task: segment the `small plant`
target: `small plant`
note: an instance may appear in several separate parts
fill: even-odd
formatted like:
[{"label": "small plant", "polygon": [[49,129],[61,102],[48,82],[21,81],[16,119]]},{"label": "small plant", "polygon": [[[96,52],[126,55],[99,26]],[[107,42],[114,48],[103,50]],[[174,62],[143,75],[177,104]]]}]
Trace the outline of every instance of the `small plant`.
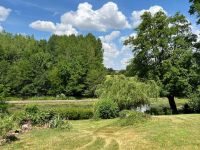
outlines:
[{"label": "small plant", "polygon": [[72,126],[68,121],[66,123],[59,115],[54,117],[53,117],[51,121],[50,119],[49,126],[51,128],[58,128],[71,130]]},{"label": "small plant", "polygon": [[150,116],[144,113],[140,112],[127,110],[124,110],[119,113],[120,118],[119,123],[120,126],[126,126],[135,125],[133,124],[144,122],[150,118]]},{"label": "small plant", "polygon": [[58,95],[57,94],[56,98],[61,100],[65,100],[66,98],[65,94],[62,93]]},{"label": "small plant", "polygon": [[117,104],[114,102],[110,100],[104,99],[105,100],[101,100],[96,103],[94,109],[94,118],[108,119],[115,118],[117,117],[119,113],[119,109]]},{"label": "small plant", "polygon": [[12,130],[12,129],[16,127],[16,125],[14,121],[13,116],[9,116],[7,115],[3,117],[0,117],[0,137],[1,137],[5,138],[8,132]]},{"label": "small plant", "polygon": [[31,114],[35,114],[39,112],[39,108],[35,105],[30,105],[25,108],[25,112]]},{"label": "small plant", "polygon": [[5,100],[4,100],[0,98],[0,114],[3,113],[7,113],[8,111],[8,105]]}]

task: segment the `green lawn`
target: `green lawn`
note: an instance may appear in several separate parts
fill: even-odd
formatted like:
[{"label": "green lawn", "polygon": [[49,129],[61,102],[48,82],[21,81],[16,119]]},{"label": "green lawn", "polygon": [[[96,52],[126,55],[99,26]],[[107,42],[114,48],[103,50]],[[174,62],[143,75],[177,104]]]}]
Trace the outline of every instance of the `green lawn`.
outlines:
[{"label": "green lawn", "polygon": [[100,150],[98,149],[107,150],[140,150],[147,149],[158,150],[162,149],[171,150],[200,150],[200,114],[194,114],[190,115],[158,116],[154,117],[149,121],[142,124],[138,124],[134,126],[126,127],[121,127],[116,125],[117,119],[96,121],[90,120],[75,121],[71,121],[73,128],[70,132],[66,130],[56,129],[36,129],[24,134],[20,135],[20,140],[11,144],[8,144],[0,148],[0,149],[5,150],[19,150],[25,149],[34,150],[47,150],[59,150],[63,149],[67,150],[71,150],[75,149],[80,150]]}]

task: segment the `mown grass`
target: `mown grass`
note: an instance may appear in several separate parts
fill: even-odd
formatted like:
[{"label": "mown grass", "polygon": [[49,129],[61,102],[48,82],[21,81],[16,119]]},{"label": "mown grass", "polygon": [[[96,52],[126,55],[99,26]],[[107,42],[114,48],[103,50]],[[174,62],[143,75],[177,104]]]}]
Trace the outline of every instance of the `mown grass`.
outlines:
[{"label": "mown grass", "polygon": [[110,150],[140,150],[151,149],[158,150],[162,149],[171,150],[177,149],[176,150],[196,150],[200,149],[200,114],[191,114],[189,115],[183,115],[161,116],[152,117],[152,119],[144,123],[142,123],[132,126],[125,127],[121,127],[117,125],[118,119],[104,120],[95,121],[93,120],[71,121],[74,128],[70,131],[58,129],[35,129],[27,133],[19,135],[20,140],[11,144],[3,145],[0,149],[5,150],[9,150],[13,149],[17,150],[26,149],[34,150],[39,149],[58,150],[60,149],[71,150],[75,149],[80,150],[97,150],[101,149]]}]

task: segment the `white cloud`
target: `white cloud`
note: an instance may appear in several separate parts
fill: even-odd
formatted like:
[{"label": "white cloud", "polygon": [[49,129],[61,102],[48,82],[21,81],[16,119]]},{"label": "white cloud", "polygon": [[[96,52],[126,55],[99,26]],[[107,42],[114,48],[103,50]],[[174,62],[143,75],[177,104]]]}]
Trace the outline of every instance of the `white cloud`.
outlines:
[{"label": "white cloud", "polygon": [[34,29],[41,31],[46,31],[54,33],[52,34],[61,35],[69,35],[74,34],[76,35],[78,33],[75,28],[71,27],[73,26],[68,24],[64,25],[66,24],[61,24],[57,23],[56,26],[53,22],[49,21],[45,21],[37,20],[39,21],[32,22],[29,26]]},{"label": "white cloud", "polygon": [[200,41],[200,32],[199,28],[195,25],[191,25],[192,32],[197,35],[197,41]]},{"label": "white cloud", "polygon": [[78,33],[78,32],[74,27],[73,29],[72,25],[68,24],[64,25],[66,24],[58,24],[60,23],[56,24],[56,28],[53,32],[54,34],[59,35],[70,35],[74,34],[77,35]]},{"label": "white cloud", "polygon": [[106,31],[110,29],[119,29],[130,28],[130,26],[124,14],[120,11],[119,10],[117,4],[113,3],[114,2],[109,2],[103,5],[100,9],[94,10],[93,11],[92,5],[86,2],[84,3],[80,3],[78,7],[77,11],[73,11],[67,12],[63,15],[61,17],[61,23],[66,24],[70,24],[79,29],[86,30],[102,31]]},{"label": "white cloud", "polygon": [[[7,17],[8,17],[12,10],[8,8],[6,8],[2,6],[0,6],[0,22],[1,23],[1,22],[2,22],[6,21]],[[0,30],[1,33],[3,31],[3,27],[2,27],[0,23]]]},{"label": "white cloud", "polygon": [[[108,68],[113,68],[118,70],[123,69],[125,69],[130,60],[133,56],[132,51],[131,53],[131,48],[132,47],[123,45],[123,40],[128,38],[128,36],[119,36],[121,35],[120,31],[114,31],[109,34],[104,36],[100,36],[99,38],[101,39],[103,48],[104,50],[104,65]],[[130,34],[133,35],[137,35],[134,33]]]},{"label": "white cloud", "polygon": [[150,14],[155,15],[157,12],[162,11],[166,14],[168,13],[160,6],[155,5],[155,6],[150,7],[148,10],[142,9],[144,10],[134,11],[132,13],[132,19],[133,23],[132,24],[133,28],[136,28],[141,22],[141,15],[143,15],[145,11],[152,13]]},{"label": "white cloud", "polygon": [[[130,28],[130,25],[127,20],[125,15],[120,11],[119,10],[117,4],[113,3],[114,2],[109,2],[105,4],[100,8],[94,11],[92,5],[86,2],[84,3],[80,3],[76,11],[71,11],[67,12],[61,16],[60,23],[54,23],[50,21],[44,21],[40,20],[32,22],[29,26],[34,29],[42,31],[47,31],[60,35],[66,34],[68,35],[72,34],[76,34],[78,33],[76,29],[82,30],[93,31],[103,31],[103,32],[107,31],[111,29],[119,29]],[[113,36],[117,36],[118,33],[116,31],[115,35],[110,35]],[[106,37],[109,38],[111,37]]]},{"label": "white cloud", "polygon": [[11,11],[11,9],[3,7],[4,6],[0,6],[0,22],[2,22],[6,20],[9,15]]},{"label": "white cloud", "polygon": [[55,30],[56,28],[53,22],[47,21],[43,21],[37,20],[39,21],[32,22],[29,26],[34,29],[42,31],[50,31],[50,32]]},{"label": "white cloud", "polygon": [[109,68],[113,65],[113,59],[117,57],[119,55],[120,51],[117,46],[114,42],[114,40],[116,40],[120,35],[120,31],[114,31],[110,33],[110,34],[103,36],[98,37],[100,38],[102,42],[102,46],[104,50],[104,65]]},{"label": "white cloud", "polygon": [[131,60],[131,57],[126,57],[122,59],[121,62],[121,63],[124,69],[130,62]]}]

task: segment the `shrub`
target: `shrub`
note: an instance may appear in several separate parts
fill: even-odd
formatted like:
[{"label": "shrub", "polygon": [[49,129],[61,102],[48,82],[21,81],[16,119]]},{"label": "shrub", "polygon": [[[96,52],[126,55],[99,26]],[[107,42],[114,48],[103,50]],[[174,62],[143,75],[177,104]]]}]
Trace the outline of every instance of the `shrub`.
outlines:
[{"label": "shrub", "polygon": [[0,98],[0,114],[3,113],[7,113],[8,111],[8,104],[7,104],[5,100],[4,102],[4,100]]},{"label": "shrub", "polygon": [[120,126],[126,126],[135,125],[133,124],[144,122],[150,118],[150,116],[144,113],[140,112],[127,110],[124,110],[119,113],[120,118],[119,122],[118,122]]},{"label": "shrub", "polygon": [[89,119],[93,117],[93,109],[91,108],[84,108],[73,107],[69,108],[63,108],[51,109],[51,111],[55,114],[60,116],[61,118],[69,120],[74,120]]},{"label": "shrub", "polygon": [[19,124],[22,124],[30,122],[33,125],[44,125],[44,124],[49,122],[53,117],[55,114],[51,111],[43,111],[39,110],[39,108],[38,107],[34,105],[30,105],[25,108],[25,111],[19,114],[18,113],[17,119],[18,117]]},{"label": "shrub", "polygon": [[35,105],[29,105],[25,108],[25,112],[31,114],[35,114],[39,112],[39,108]]},{"label": "shrub", "polygon": [[150,106],[150,109],[145,112],[152,115],[171,115],[172,113],[171,109],[169,107],[165,106],[161,106],[157,105],[159,106]]},{"label": "shrub", "polygon": [[103,100],[98,101],[95,105],[94,112],[94,118],[109,119],[117,117],[119,113],[119,109],[117,104],[114,102],[110,100],[105,99]]},{"label": "shrub", "polygon": [[135,108],[140,107],[143,105],[149,104],[149,98],[157,97],[159,93],[159,89],[155,82],[153,81],[142,82],[137,79],[138,78],[132,77],[126,77],[123,75],[116,75],[112,76],[107,76],[107,77],[103,84],[99,85],[96,91],[97,96],[101,98],[102,99],[109,99],[117,103],[120,109],[120,110],[127,109]]},{"label": "shrub", "polygon": [[8,132],[12,130],[12,129],[16,127],[16,124],[13,118],[13,116],[9,116],[7,115],[3,117],[0,117],[0,136],[4,138],[5,138]]},{"label": "shrub", "polygon": [[189,101],[189,105],[193,112],[200,113],[200,92],[193,94],[190,99]]},{"label": "shrub", "polygon": [[72,126],[68,121],[66,122],[58,115],[59,116],[55,116],[51,119],[53,120],[50,120],[49,125],[50,128],[58,128],[71,130]]}]

